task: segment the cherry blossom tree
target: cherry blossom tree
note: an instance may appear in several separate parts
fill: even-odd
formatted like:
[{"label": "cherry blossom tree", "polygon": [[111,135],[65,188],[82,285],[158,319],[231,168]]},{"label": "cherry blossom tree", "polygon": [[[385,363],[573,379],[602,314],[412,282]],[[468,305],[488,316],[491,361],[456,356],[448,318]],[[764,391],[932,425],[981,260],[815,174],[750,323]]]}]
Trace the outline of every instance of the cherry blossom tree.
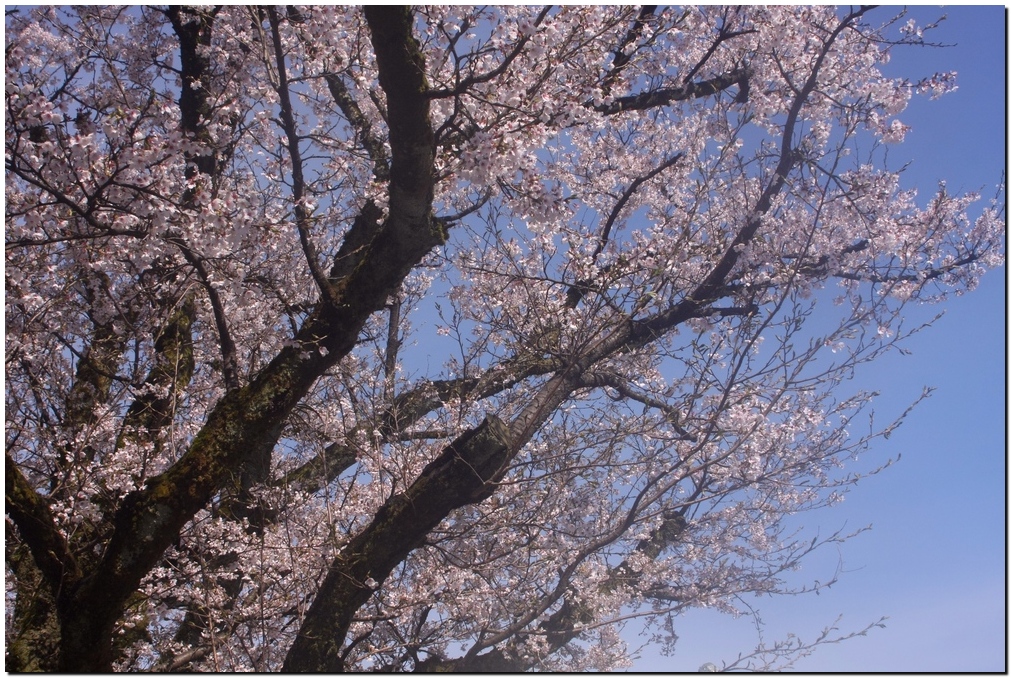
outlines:
[{"label": "cherry blossom tree", "polygon": [[[9,9],[5,20],[7,670],[609,670],[629,665],[621,626],[636,617],[672,652],[679,613],[701,606],[739,613],[740,596],[790,591],[785,577],[810,552],[846,537],[792,532],[785,518],[836,502],[865,468],[851,462],[897,423],[874,424],[867,394],[846,392],[845,380],[909,333],[902,308],[970,290],[986,269],[1002,264],[1003,208],[972,206],[979,196],[907,191],[883,155],[907,131],[899,116],[912,95],[939,96],[954,86],[946,73],[919,80],[886,78],[879,69],[894,48],[927,42],[927,31],[888,9],[581,7],[544,8],[102,7]],[[806,648],[786,642],[769,651],[787,657]]]}]

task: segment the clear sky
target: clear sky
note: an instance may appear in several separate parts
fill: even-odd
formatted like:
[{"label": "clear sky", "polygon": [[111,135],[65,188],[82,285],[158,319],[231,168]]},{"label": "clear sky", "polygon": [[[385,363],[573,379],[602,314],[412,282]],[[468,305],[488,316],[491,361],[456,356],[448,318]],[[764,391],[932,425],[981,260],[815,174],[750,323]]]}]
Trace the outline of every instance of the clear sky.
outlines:
[{"label": "clear sky", "polygon": [[[905,345],[913,354],[888,356],[858,376],[857,386],[884,392],[874,405],[884,420],[900,413],[927,386],[937,387],[933,396],[921,404],[889,440],[878,440],[868,462],[903,456],[896,465],[858,485],[839,507],[803,516],[807,526],[819,526],[821,534],[872,524],[874,528],[804,567],[797,581],[830,578],[841,563],[841,580],[822,595],[760,600],[767,644],[793,633],[812,640],[841,614],[840,629],[854,631],[886,615],[885,627],[841,644],[823,647],[793,667],[802,672],[914,671],[1006,671],[1006,289],[1004,267],[986,275],[977,291],[948,301],[944,318]],[[916,79],[943,70],[957,70],[959,90],[936,101],[918,96],[900,119],[913,128],[902,145],[890,150],[889,166],[912,160],[905,184],[919,186],[925,199],[943,178],[952,192],[981,190],[990,198],[1006,164],[1005,9],[1001,6],[910,7],[910,15],[924,24],[946,14],[948,18],[933,34],[947,49],[897,49],[885,72]],[[704,611],[692,612],[680,619],[678,652],[669,659],[646,649],[633,671],[694,671],[705,662],[729,661],[753,648],[758,638],[750,621]],[[914,308],[912,315],[927,320],[939,307]],[[882,7],[869,16],[881,19],[900,8]]]}]

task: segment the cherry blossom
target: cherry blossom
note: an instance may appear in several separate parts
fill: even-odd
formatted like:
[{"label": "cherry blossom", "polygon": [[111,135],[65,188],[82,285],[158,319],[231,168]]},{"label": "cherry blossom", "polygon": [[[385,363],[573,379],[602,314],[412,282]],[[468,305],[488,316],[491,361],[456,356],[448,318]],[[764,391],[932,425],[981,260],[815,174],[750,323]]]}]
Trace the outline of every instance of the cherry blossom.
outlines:
[{"label": "cherry blossom", "polygon": [[[979,196],[906,190],[880,147],[904,141],[902,114],[912,96],[940,96],[956,87],[953,73],[899,80],[880,72],[892,50],[924,43],[930,32],[887,8],[781,7],[254,7],[49,7],[8,11],[6,19],[6,161],[7,654],[10,670],[616,670],[631,665],[622,630],[631,619],[642,619],[653,641],[674,652],[679,614],[702,606],[742,615],[741,595],[795,592],[786,579],[812,551],[848,538],[791,532],[789,516],[835,504],[867,468],[855,459],[902,421],[873,426],[871,394],[844,395],[838,385],[917,329],[903,324],[903,307],[971,290],[986,270],[1003,264],[1003,196],[981,208]],[[811,649],[786,640],[748,656],[779,660]]]}]

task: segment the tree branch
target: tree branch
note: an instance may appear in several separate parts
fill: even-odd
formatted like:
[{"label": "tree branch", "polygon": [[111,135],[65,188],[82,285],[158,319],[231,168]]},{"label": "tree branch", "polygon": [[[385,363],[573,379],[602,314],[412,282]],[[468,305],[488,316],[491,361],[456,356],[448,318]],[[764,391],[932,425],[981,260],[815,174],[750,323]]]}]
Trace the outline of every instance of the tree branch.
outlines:
[{"label": "tree branch", "polygon": [[39,569],[52,589],[54,596],[59,603],[65,603],[67,595],[83,575],[67,541],[56,527],[54,518],[45,499],[34,490],[10,455],[5,454],[5,510],[17,527],[22,539],[28,546]]},{"label": "tree branch", "polygon": [[668,105],[672,103],[710,96],[733,86],[741,84],[748,76],[746,68],[739,68],[725,74],[707,80],[692,82],[683,86],[661,89],[620,97],[606,104],[590,105],[594,110],[605,115],[613,115],[628,111],[639,111]]},{"label": "tree branch", "polygon": [[612,86],[632,58],[625,51],[631,44],[641,36],[645,23],[655,12],[658,6],[643,5],[640,10],[634,23],[615,50],[611,68],[605,76],[601,85],[601,90],[605,96],[609,94]]},{"label": "tree branch", "polygon": [[793,136],[800,113],[817,84],[823,62],[840,33],[871,8],[865,6],[847,15],[826,39],[804,85],[794,98],[787,115],[783,130],[779,159],[770,183],[765,187],[747,221],[733,239],[721,258],[701,283],[680,302],[645,321],[637,322],[633,331],[637,338],[636,343],[645,343],[671,327],[697,315],[704,305],[719,297],[719,291],[724,288],[743,247],[753,239],[761,225],[763,216],[771,207],[773,200],[785,186],[787,177],[798,161],[793,142]]},{"label": "tree branch", "polygon": [[[610,236],[611,229],[625,206],[640,186],[674,165],[683,157],[684,153],[677,153],[663,162],[655,168],[644,175],[637,177],[630,183],[612,209],[605,223],[600,237],[591,257],[591,261],[595,262],[605,246]],[[565,305],[569,308],[575,308],[588,288],[589,281],[580,281],[569,288]]]},{"label": "tree branch", "polygon": [[374,177],[376,181],[385,181],[389,179],[389,159],[381,139],[376,136],[369,121],[353,98],[339,75],[332,73],[327,73],[324,77],[332,97],[348,121],[357,132],[366,151],[374,164]]},{"label": "tree branch", "polygon": [[320,266],[318,255],[311,239],[311,216],[306,207],[305,183],[303,173],[303,165],[299,145],[299,139],[293,113],[279,24],[276,8],[272,6],[267,8],[267,14],[271,29],[272,43],[278,77],[276,88],[279,98],[282,125],[287,138],[287,147],[292,166],[292,197],[294,204],[295,223],[306,262],[324,300],[330,305],[337,302],[330,282]]},{"label": "tree branch", "polygon": [[616,391],[620,397],[630,399],[652,408],[657,409],[664,413],[671,425],[684,441],[698,442],[698,438],[680,425],[681,413],[675,408],[666,403],[639,392],[628,385],[627,381],[609,372],[590,371],[582,375],[579,386],[594,388],[608,387]]},{"label": "tree branch", "polygon": [[188,244],[181,238],[173,236],[167,239],[177,247],[183,256],[197,274],[211,304],[212,314],[218,335],[222,359],[221,373],[227,390],[236,390],[239,386],[238,366],[235,343],[231,336],[224,305],[218,292],[211,282],[209,273],[202,257],[192,250]]},{"label": "tree branch", "polygon": [[[433,99],[450,98],[464,93],[475,85],[491,81],[504,73],[515,59],[520,55],[533,34],[521,37],[512,50],[505,57],[500,65],[484,74],[468,76],[455,87],[451,89],[432,90],[427,95]],[[548,6],[541,10],[534,22],[534,27],[539,26],[543,22],[552,7]]]},{"label": "tree branch", "polygon": [[[188,294],[172,312],[156,338],[154,345],[154,363],[144,381],[144,386],[151,387],[135,399],[127,411],[115,447],[120,449],[129,439],[143,446],[159,446],[158,435],[172,420],[177,399],[189,383],[195,367],[191,327],[196,315],[195,301],[192,294]],[[168,394],[162,395],[163,389]]]},{"label": "tree branch", "polygon": [[405,493],[392,496],[377,513],[372,522],[348,543],[331,566],[284,662],[283,671],[343,671],[342,646],[354,614],[401,561],[413,550],[423,544],[425,536],[454,509],[483,500],[494,491],[494,484],[505,470],[511,448],[508,427],[494,416],[488,416],[482,424],[459,437],[428,465]]}]

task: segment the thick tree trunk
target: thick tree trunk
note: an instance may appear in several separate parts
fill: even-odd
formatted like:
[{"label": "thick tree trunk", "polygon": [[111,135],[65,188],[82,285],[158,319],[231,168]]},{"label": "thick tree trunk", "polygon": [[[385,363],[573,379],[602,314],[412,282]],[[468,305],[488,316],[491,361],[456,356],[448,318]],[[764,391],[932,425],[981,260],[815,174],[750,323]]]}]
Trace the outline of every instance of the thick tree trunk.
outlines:
[{"label": "thick tree trunk", "polygon": [[[334,365],[353,348],[367,317],[383,306],[422,257],[446,239],[442,225],[431,216],[434,187],[434,136],[431,129],[422,55],[413,35],[413,16],[408,8],[369,8],[365,13],[373,32],[380,83],[387,93],[391,152],[391,174],[388,218],[379,223],[375,207],[368,203],[354,224],[338,257],[355,261],[353,266],[338,266],[329,280],[333,287],[330,303],[321,302],[295,337],[295,345],[282,350],[248,385],[227,391],[180,460],[161,475],[149,479],[145,487],[127,496],[114,516],[114,531],[100,563],[90,572],[61,588],[58,603],[61,632],[60,669],[67,671],[107,671],[112,667],[112,633],[127,600],[193,515],[240,470],[277,439],[292,408],[325,370]],[[173,9],[168,12],[178,35],[189,79],[197,79],[203,65],[198,47],[209,39],[212,15]],[[184,125],[199,131],[209,114],[204,97],[191,94],[180,101]],[[202,173],[217,171],[210,155],[194,159]],[[198,254],[187,250],[183,252],[193,265],[200,264]],[[302,346],[324,346],[327,351],[306,353]],[[225,349],[227,328],[220,328]]]}]

